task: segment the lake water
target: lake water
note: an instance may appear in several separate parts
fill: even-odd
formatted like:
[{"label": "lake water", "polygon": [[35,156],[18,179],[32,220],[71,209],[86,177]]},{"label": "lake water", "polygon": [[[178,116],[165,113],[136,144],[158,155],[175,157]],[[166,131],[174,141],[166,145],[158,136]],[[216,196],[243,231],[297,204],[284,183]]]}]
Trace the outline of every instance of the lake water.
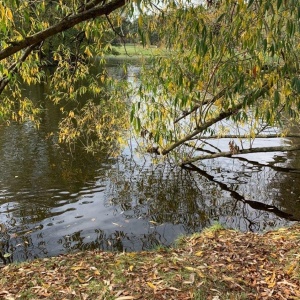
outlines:
[{"label": "lake water", "polygon": [[[128,145],[118,157],[108,158],[106,156],[94,158],[84,153],[76,153],[72,156],[55,145],[51,140],[45,139],[45,135],[57,126],[58,116],[51,106],[39,132],[29,123],[0,126],[0,222],[2,230],[0,238],[0,252],[7,257],[0,259],[0,264],[10,262],[57,255],[64,253],[89,249],[99,249],[113,251],[137,251],[151,249],[161,245],[170,246],[178,236],[197,232],[217,222],[231,228],[260,232],[282,226],[287,226],[300,219],[300,156],[298,152],[257,154],[245,156],[251,161],[238,160],[230,158],[221,158],[199,164],[191,170],[179,168],[166,161],[154,165],[152,160],[154,156],[149,154],[143,155],[136,151],[137,146],[134,138],[128,140]],[[256,146],[288,144],[292,141],[285,139],[257,140]],[[36,97],[43,97],[43,87],[30,91]],[[220,149],[228,147],[228,141],[213,141]],[[139,70],[132,66],[129,70],[128,80]],[[120,72],[118,67],[111,67],[109,72]]]}]

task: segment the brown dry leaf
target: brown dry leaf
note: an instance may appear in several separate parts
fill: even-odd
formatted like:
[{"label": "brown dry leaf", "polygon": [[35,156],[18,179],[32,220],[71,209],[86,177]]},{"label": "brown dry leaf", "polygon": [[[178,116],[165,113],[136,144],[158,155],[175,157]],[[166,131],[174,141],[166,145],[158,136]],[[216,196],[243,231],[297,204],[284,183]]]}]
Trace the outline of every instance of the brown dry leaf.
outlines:
[{"label": "brown dry leaf", "polygon": [[177,291],[182,291],[180,289],[173,287],[168,287],[164,288],[167,289]]},{"label": "brown dry leaf", "polygon": [[195,281],[195,273],[191,273],[189,277],[189,281],[184,281],[183,284],[193,284]]},{"label": "brown dry leaf", "polygon": [[233,283],[235,283],[236,279],[235,278],[224,275],[222,275],[222,279],[225,281]]},{"label": "brown dry leaf", "polygon": [[82,284],[86,283],[86,280],[85,280],[81,278],[77,275],[76,276],[77,280]]}]

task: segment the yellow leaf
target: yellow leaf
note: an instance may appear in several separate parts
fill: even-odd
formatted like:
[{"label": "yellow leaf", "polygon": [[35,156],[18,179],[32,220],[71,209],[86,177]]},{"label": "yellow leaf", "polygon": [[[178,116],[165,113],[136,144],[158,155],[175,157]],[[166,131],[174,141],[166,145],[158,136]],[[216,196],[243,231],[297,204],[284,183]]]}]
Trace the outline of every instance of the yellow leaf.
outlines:
[{"label": "yellow leaf", "polygon": [[86,268],[87,267],[79,266],[75,266],[70,268],[75,271],[81,270],[85,270]]},{"label": "yellow leaf", "polygon": [[134,267],[132,264],[129,268],[130,271],[132,271]]},{"label": "yellow leaf", "polygon": [[185,267],[185,269],[189,271],[194,271],[192,272],[196,271],[196,269],[192,267]]},{"label": "yellow leaf", "polygon": [[276,284],[276,282],[273,282],[268,284],[268,288],[273,288]]},{"label": "yellow leaf", "polygon": [[202,256],[203,252],[204,251],[199,251],[195,253],[195,256]]},{"label": "yellow leaf", "polygon": [[297,263],[295,263],[291,265],[289,269],[288,269],[286,273],[289,275],[291,274],[296,267],[297,265]]},{"label": "yellow leaf", "polygon": [[195,268],[191,267],[185,267],[185,269],[189,271],[194,272],[201,278],[204,278],[205,276],[201,271]]},{"label": "yellow leaf", "polygon": [[273,288],[276,284],[276,274],[274,270],[272,275],[267,277],[265,280],[268,285],[268,288]]},{"label": "yellow leaf", "polygon": [[92,55],[91,51],[90,51],[89,47],[86,47],[84,53],[89,57],[93,56]]},{"label": "yellow leaf", "polygon": [[147,282],[147,284],[150,288],[155,289],[156,289],[156,287],[153,283],[149,282]]},{"label": "yellow leaf", "polygon": [[6,16],[8,20],[13,21],[13,16],[11,11],[8,7],[6,11]]},{"label": "yellow leaf", "polygon": [[196,270],[197,275],[201,278],[205,278],[206,277],[200,270]]},{"label": "yellow leaf", "polygon": [[84,283],[86,283],[86,281],[82,279],[78,276],[75,277],[77,278],[79,282],[83,284]]}]

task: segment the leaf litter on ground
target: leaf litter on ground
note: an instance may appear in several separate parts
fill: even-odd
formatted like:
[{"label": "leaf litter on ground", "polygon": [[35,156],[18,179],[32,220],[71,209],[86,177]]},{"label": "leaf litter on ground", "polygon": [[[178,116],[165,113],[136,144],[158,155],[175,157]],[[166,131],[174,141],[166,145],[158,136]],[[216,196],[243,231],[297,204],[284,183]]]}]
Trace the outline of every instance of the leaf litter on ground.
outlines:
[{"label": "leaf litter on ground", "polygon": [[300,299],[300,224],[290,227],[268,232],[263,234],[245,233],[227,229],[208,229],[200,233],[181,238],[175,247],[141,252],[119,253],[96,251],[90,251],[64,255],[4,266],[0,270],[0,299],[111,299],[118,300],[141,299],[174,299],[178,300],[197,299],[219,300],[224,299]]}]

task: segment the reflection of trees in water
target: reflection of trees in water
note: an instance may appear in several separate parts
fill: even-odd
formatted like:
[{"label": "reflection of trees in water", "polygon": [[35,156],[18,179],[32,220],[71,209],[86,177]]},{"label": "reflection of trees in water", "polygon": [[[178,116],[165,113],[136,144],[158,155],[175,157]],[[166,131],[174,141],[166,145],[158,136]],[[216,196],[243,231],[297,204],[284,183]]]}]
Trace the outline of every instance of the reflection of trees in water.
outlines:
[{"label": "reflection of trees in water", "polygon": [[[231,197],[236,200],[236,205],[233,209],[231,215],[227,221],[222,222],[232,227],[244,230],[259,231],[286,224],[290,221],[300,220],[291,214],[287,213],[273,197],[267,184],[271,182],[277,170],[284,171],[279,168],[270,168],[265,165],[242,158],[241,159],[242,163],[246,162],[246,167],[251,170],[251,165],[253,165],[253,172],[242,172],[234,170],[231,171],[229,176],[221,181],[219,176],[215,174],[212,175],[205,171],[193,165],[188,168],[215,182],[220,186],[223,191],[228,191]],[[220,211],[219,217],[224,218],[224,214]],[[237,179],[235,184],[233,179]],[[240,170],[239,166],[236,170]],[[278,185],[276,190],[274,191],[278,191]],[[231,225],[235,223],[235,227]]]},{"label": "reflection of trees in water", "polygon": [[[273,195],[274,199],[288,212],[293,214],[298,219],[300,219],[300,161],[299,150],[294,152],[289,152],[285,153],[280,156],[276,157],[273,164],[277,167],[281,167],[283,169],[278,171],[269,185],[269,189],[277,191]],[[300,138],[289,138],[291,144],[296,145],[300,143]]]},{"label": "reflection of trees in water", "polygon": [[110,196],[112,204],[119,206],[124,212],[124,218],[147,219],[160,224],[164,223],[183,224],[190,230],[196,230],[201,228],[207,224],[207,219],[203,212],[203,204],[205,207],[205,201],[203,194],[205,195],[206,183],[200,188],[196,185],[194,180],[190,175],[190,173],[180,168],[173,168],[167,164],[154,165],[145,163],[144,165],[136,164],[110,171]]},{"label": "reflection of trees in water", "polygon": [[286,224],[290,221],[296,220],[294,216],[285,212],[273,197],[268,186],[276,174],[276,171],[263,165],[252,163],[245,160],[231,165],[228,161],[224,163],[224,159],[204,166],[208,172],[194,166],[186,170],[172,167],[167,164],[153,166],[149,164],[135,164],[129,161],[123,161],[121,167],[110,172],[110,196],[112,204],[120,207],[125,218],[148,219],[161,224],[167,223],[183,225],[186,232],[192,232],[200,230],[214,221],[218,221],[228,226],[244,230],[259,231]]},{"label": "reflection of trees in water", "polygon": [[[37,131],[31,123],[13,124],[9,127],[1,127],[0,144],[0,169],[1,173],[0,190],[0,222],[8,228],[9,234],[15,237],[8,239],[9,246],[0,244],[0,253],[12,253],[11,260],[15,257],[19,260],[31,259],[35,255],[44,257],[47,252],[39,237],[35,237],[33,242],[26,239],[32,236],[38,226],[45,220],[63,214],[71,209],[70,204],[78,202],[80,197],[93,192],[97,187],[97,181],[101,176],[106,181],[106,171],[114,163],[114,159],[109,160],[99,157],[95,157],[79,151],[71,155],[66,151],[55,147],[51,141],[45,139],[43,129]],[[101,166],[101,172],[98,171]]]},{"label": "reflection of trees in water", "polygon": [[161,245],[161,234],[154,230],[153,232],[141,236],[129,235],[123,231],[117,230],[111,233],[107,233],[100,229],[95,229],[96,237],[90,241],[86,241],[87,238],[82,231],[74,232],[73,234],[62,237],[64,238],[59,239],[58,243],[62,245],[65,250],[70,252],[86,250],[92,250],[99,249],[107,251],[118,251],[120,252],[134,250],[137,248],[136,244],[140,244],[139,249],[151,249],[156,246]]},{"label": "reflection of trees in water", "polygon": [[[4,264],[10,263],[14,261],[18,261],[31,260],[40,257],[45,257],[48,253],[44,245],[43,241],[35,245],[32,238],[32,233],[38,229],[33,228],[32,230],[28,230],[23,234],[18,235],[11,234],[7,234],[5,241],[0,241],[0,258]],[[9,257],[4,257],[5,253],[9,254]]]}]

